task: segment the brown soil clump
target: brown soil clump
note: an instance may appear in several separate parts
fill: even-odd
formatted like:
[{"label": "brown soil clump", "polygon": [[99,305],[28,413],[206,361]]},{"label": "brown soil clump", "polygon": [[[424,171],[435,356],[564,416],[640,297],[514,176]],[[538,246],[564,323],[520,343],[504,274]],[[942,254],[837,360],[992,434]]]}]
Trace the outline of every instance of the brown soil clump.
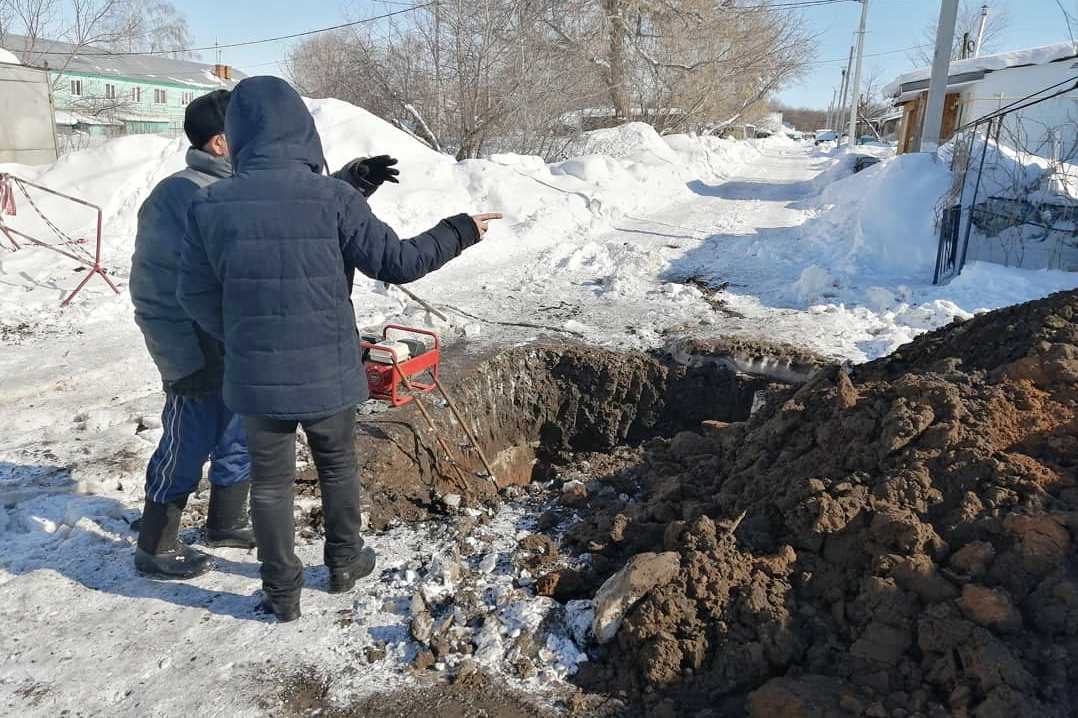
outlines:
[{"label": "brown soil clump", "polygon": [[[649,712],[675,703],[678,715],[825,716],[1078,716],[1078,419],[1078,290],[974,318],[921,337],[889,357],[847,372],[839,367],[824,368],[801,386],[776,392],[747,422],[720,416],[699,431],[648,442],[635,472],[640,500],[595,506],[566,534],[567,547],[591,554],[598,580],[606,579],[639,553],[677,552],[681,569],[629,608],[618,632],[579,674],[585,689],[626,697]],[[546,587],[555,596],[565,577]]]}]

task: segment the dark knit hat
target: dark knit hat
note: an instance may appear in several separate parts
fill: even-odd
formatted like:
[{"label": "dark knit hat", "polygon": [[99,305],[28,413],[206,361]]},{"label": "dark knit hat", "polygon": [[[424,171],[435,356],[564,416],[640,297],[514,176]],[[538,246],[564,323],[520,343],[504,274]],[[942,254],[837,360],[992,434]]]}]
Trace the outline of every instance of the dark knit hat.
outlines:
[{"label": "dark knit hat", "polygon": [[231,94],[230,91],[221,89],[196,98],[186,107],[184,123],[184,131],[193,147],[201,148],[215,136],[224,132],[226,112]]}]

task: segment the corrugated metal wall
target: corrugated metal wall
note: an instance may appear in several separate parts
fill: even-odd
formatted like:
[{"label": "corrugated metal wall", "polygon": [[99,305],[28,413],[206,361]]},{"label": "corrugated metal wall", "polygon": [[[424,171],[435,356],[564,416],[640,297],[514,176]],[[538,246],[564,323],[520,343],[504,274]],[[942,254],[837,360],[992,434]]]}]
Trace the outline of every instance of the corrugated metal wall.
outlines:
[{"label": "corrugated metal wall", "polygon": [[46,71],[17,65],[0,64],[0,162],[13,162],[32,165],[55,161],[57,157],[56,141],[48,75]]}]

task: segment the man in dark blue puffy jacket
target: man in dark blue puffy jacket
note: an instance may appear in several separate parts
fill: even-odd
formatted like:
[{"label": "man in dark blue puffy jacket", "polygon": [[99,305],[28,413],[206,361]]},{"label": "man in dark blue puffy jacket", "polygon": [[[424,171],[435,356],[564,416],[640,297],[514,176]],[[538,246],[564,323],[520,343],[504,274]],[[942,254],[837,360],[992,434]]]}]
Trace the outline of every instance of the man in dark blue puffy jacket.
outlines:
[{"label": "man in dark blue puffy jacket", "polygon": [[324,175],[324,154],[312,118],[297,93],[285,81],[272,77],[245,78],[233,91],[226,124],[235,176],[204,189],[190,207],[177,297],[204,330],[225,343],[224,399],[230,409],[244,416],[252,465],[251,508],[263,579],[263,608],[284,621],[298,618],[303,566],[294,553],[293,484],[295,468],[295,430],[302,425],[319,473],[326,534],[324,554],[332,592],[348,591],[374,568],[374,555],[359,536],[359,487],[353,438],[355,407],[369,396],[360,356],[351,289],[355,269],[375,279],[398,284],[413,281],[443,265],[480,240],[489,221],[500,215],[455,215],[415,238],[402,240],[372,213],[364,198],[346,183]]}]

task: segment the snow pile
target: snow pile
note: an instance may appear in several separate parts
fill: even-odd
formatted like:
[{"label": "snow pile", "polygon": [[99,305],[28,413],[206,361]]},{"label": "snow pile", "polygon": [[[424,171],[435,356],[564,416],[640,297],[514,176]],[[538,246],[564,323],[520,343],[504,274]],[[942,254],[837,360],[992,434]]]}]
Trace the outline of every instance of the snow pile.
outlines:
[{"label": "snow pile", "polygon": [[820,195],[819,205],[831,208],[821,218],[821,222],[812,239],[819,243],[830,269],[852,276],[881,272],[892,274],[916,274],[934,265],[936,246],[934,210],[939,198],[950,187],[950,172],[935,157],[925,154],[907,154],[832,183]]},{"label": "snow pile", "polygon": [[981,184],[978,194],[978,203],[989,197],[999,197],[1032,201],[1058,202],[1078,199],[1078,166],[1067,162],[1057,162],[1007,145],[1005,141],[992,141],[985,145],[983,133],[974,138],[971,162],[973,166],[967,180],[970,184],[970,192],[983,156],[983,169],[981,173]]},{"label": "snow pile", "polygon": [[[908,154],[895,157],[827,185],[815,201],[815,216],[803,226],[802,240],[792,252],[804,262],[798,276],[782,295],[785,301],[841,323],[877,325],[871,332],[874,338],[859,343],[866,359],[885,355],[922,333],[958,319],[969,319],[977,313],[1039,298],[1053,292],[1078,287],[1078,273],[1021,270],[983,262],[969,262],[960,275],[944,286],[931,285],[938,244],[935,210],[951,185],[951,174],[943,157],[950,148],[939,155]],[[828,170],[833,173],[847,172],[845,158]]]},{"label": "snow pile", "polygon": [[15,64],[22,64],[17,57],[10,51],[0,47],[0,63]]},{"label": "snow pile", "polygon": [[[336,99],[307,101],[321,134],[330,168],[338,168],[354,157],[388,153],[400,159],[401,185],[385,185],[370,202],[378,215],[405,236],[423,231],[444,217],[462,212],[503,211],[507,219],[494,225],[481,252],[470,253],[465,261],[481,267],[513,257],[524,247],[539,249],[562,237],[595,233],[625,214],[646,212],[679,198],[692,197],[685,184],[694,178],[720,178],[760,152],[751,145],[724,140],[677,136],[668,141],[641,123],[586,134],[581,141],[590,154],[548,166],[538,157],[499,154],[488,160],[453,161],[362,109]],[[52,165],[37,167],[0,165],[1,169],[102,206],[105,220],[105,257],[107,268],[123,282],[129,269],[138,208],[156,182],[183,167],[186,141],[155,136],[133,136],[113,140],[100,147],[68,155]],[[5,264],[27,280],[0,287],[0,318],[24,320],[54,306],[58,287],[72,287],[78,280],[71,265],[35,248],[4,259]],[[35,202],[67,232],[80,237],[93,237],[94,214],[56,198],[35,194]],[[31,210],[20,205],[19,215],[10,223],[39,236],[51,236],[48,229]],[[360,289],[377,289],[372,281]]]},{"label": "snow pile", "polygon": [[570,145],[566,153],[571,156],[604,155],[618,159],[628,159],[643,163],[666,162],[671,163],[676,161],[676,154],[651,125],[639,122],[632,122],[616,127],[596,130],[582,134],[581,138]]}]

